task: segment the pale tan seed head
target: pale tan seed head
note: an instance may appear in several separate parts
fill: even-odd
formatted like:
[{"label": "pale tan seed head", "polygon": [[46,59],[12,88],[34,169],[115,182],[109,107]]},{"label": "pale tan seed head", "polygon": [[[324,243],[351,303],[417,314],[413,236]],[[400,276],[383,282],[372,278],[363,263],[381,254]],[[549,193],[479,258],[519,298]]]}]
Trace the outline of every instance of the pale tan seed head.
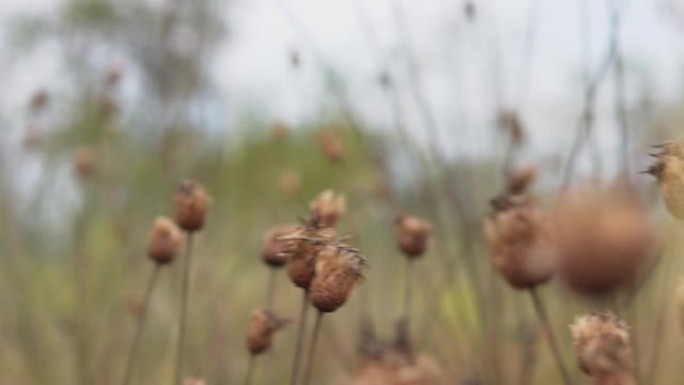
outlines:
[{"label": "pale tan seed head", "polygon": [[578,316],[570,327],[577,355],[579,365],[584,372],[591,376],[600,376],[609,373],[622,373],[631,374],[633,365],[632,354],[627,326],[612,313],[603,313],[594,312]]},{"label": "pale tan seed head", "polygon": [[409,258],[416,258],[422,256],[429,246],[431,240],[432,226],[428,221],[409,215],[402,214],[396,217],[395,224],[397,235],[397,243],[400,250]]},{"label": "pale tan seed head", "polygon": [[183,235],[181,231],[173,221],[165,217],[158,217],[155,221],[149,237],[148,250],[148,256],[156,263],[161,265],[171,263],[174,259],[183,241]]},{"label": "pale tan seed head", "polygon": [[316,218],[319,222],[319,226],[324,227],[335,227],[342,216],[346,211],[346,198],[344,194],[340,193],[336,193],[330,189],[320,192],[317,197],[309,203],[309,207],[311,216]]},{"label": "pale tan seed head", "polygon": [[204,187],[198,182],[190,180],[184,180],[180,184],[176,193],[175,202],[175,220],[179,227],[186,231],[191,232],[197,231],[203,228],[205,221],[208,207],[210,199]]}]

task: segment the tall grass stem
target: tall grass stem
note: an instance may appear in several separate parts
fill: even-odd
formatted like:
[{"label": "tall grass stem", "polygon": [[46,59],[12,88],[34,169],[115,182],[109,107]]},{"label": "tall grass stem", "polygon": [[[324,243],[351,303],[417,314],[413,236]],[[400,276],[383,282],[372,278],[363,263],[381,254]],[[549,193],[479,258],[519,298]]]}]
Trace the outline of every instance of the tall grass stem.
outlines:
[{"label": "tall grass stem", "polygon": [[563,362],[557,340],[550,324],[545,306],[536,288],[532,286],[529,291],[533,301],[534,307],[553,354],[564,384],[567,385],[571,385],[572,383],[569,373]]},{"label": "tall grass stem", "polygon": [[296,344],[291,372],[290,381],[290,385],[296,385],[297,381],[299,365],[304,341],[304,337],[306,329],[306,324],[307,312],[309,307],[308,300],[308,291],[304,290],[303,293],[302,303],[300,312],[298,329],[297,331]]},{"label": "tall grass stem", "polygon": [[181,385],[182,375],[182,369],[185,346],[185,342],[187,311],[187,306],[188,298],[191,262],[193,233],[188,231],[187,235],[186,252],[184,264],[181,299],[181,304],[179,316],[179,324],[177,346],[176,362],[175,366],[174,385]]},{"label": "tall grass stem", "polygon": [[306,366],[305,370],[304,385],[309,385],[311,376],[312,368],[318,340],[323,319],[324,313],[319,310],[317,313],[311,341],[308,353],[308,357]]}]

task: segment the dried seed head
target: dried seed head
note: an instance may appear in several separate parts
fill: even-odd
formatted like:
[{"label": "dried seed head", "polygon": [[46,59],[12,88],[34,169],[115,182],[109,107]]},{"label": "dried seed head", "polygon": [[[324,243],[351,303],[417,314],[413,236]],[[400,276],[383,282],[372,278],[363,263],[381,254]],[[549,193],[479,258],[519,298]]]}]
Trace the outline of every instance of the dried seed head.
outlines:
[{"label": "dried seed head", "polygon": [[181,231],[172,220],[165,217],[159,217],[156,220],[150,234],[148,248],[148,256],[156,263],[161,265],[169,263],[173,261],[183,241],[183,236]]},{"label": "dried seed head", "polygon": [[346,199],[343,193],[337,194],[332,190],[325,190],[318,195],[314,200],[309,203],[309,207],[311,212],[312,217],[316,218],[322,227],[335,227],[341,217],[346,211]]},{"label": "dried seed head", "polygon": [[582,294],[601,295],[634,284],[640,269],[651,255],[657,244],[655,233],[644,208],[629,190],[596,186],[588,186],[570,192],[563,197],[557,209],[558,242],[561,254],[561,275],[568,286]]},{"label": "dried seed head", "polygon": [[337,134],[332,131],[322,131],[318,136],[318,142],[321,149],[326,156],[329,160],[335,163],[342,161],[344,157],[344,149],[343,144],[341,140]]},{"label": "dried seed head", "polygon": [[279,225],[270,229],[263,237],[261,253],[264,262],[268,265],[275,268],[284,266],[287,262],[286,241],[280,239],[280,237],[292,234],[298,227],[294,225]]},{"label": "dried seed head", "polygon": [[118,101],[109,93],[103,93],[100,97],[100,113],[103,118],[107,119],[118,113],[120,109]]},{"label": "dried seed head", "polygon": [[464,12],[467,18],[471,21],[475,19],[476,15],[476,7],[473,1],[471,0],[467,0],[464,6]]},{"label": "dried seed head", "polygon": [[28,108],[34,112],[40,111],[46,107],[49,101],[49,97],[48,93],[44,90],[37,90],[31,97]]},{"label": "dried seed head", "polygon": [[275,332],[279,330],[289,323],[290,320],[280,316],[269,310],[263,309],[255,309],[252,313],[251,321],[248,330],[246,340],[246,345],[251,354],[257,355],[262,353],[270,348]]},{"label": "dried seed head", "polygon": [[520,116],[517,111],[505,109],[499,112],[499,122],[501,126],[507,133],[511,139],[515,144],[520,144],[524,141],[525,137],[525,129]]},{"label": "dried seed head", "polygon": [[343,305],[349,296],[354,286],[362,277],[362,270],[366,260],[359,254],[357,250],[345,244],[339,243],[334,243],[326,246],[319,251],[316,261],[315,274],[309,290],[310,299],[313,305],[321,312],[333,312]]},{"label": "dried seed head", "polygon": [[290,234],[280,237],[285,243],[284,253],[287,257],[287,273],[291,280],[296,286],[304,289],[308,289],[315,274],[316,258],[319,251],[328,244],[335,241],[337,237],[335,230],[331,228],[326,228],[320,227],[314,216],[310,221],[299,227]]},{"label": "dried seed head", "polygon": [[430,223],[422,219],[408,215],[402,214],[396,217],[395,223],[397,231],[397,241],[399,249],[409,258],[416,258],[422,256],[430,243],[432,229]]},{"label": "dried seed head", "polygon": [[667,142],[657,146],[661,151],[658,153],[650,154],[655,158],[655,162],[646,172],[656,177],[662,195],[667,208],[672,215],[678,219],[684,219],[684,141],[679,140],[671,142]]},{"label": "dried seed head", "polygon": [[284,195],[288,197],[292,197],[296,196],[299,192],[301,188],[301,177],[299,172],[295,169],[286,169],[281,172],[279,180],[279,186]]},{"label": "dried seed head", "polygon": [[535,167],[531,166],[526,166],[513,171],[507,178],[507,189],[508,193],[516,195],[526,192],[531,185],[535,180],[537,176],[537,171]]},{"label": "dried seed head", "polygon": [[558,253],[551,223],[544,213],[533,200],[520,200],[515,197],[508,199],[503,196],[494,200],[496,211],[485,220],[484,231],[493,265],[508,283],[514,287],[520,289],[530,288],[549,281],[557,269]]},{"label": "dried seed head", "polygon": [[75,154],[74,161],[74,166],[77,176],[82,180],[86,180],[90,178],[94,173],[96,168],[96,156],[95,151],[91,148],[85,146],[78,149]]},{"label": "dried seed head", "polygon": [[612,313],[601,313],[593,312],[586,315],[576,317],[574,322],[570,327],[580,367],[585,373],[591,376],[603,375],[607,373],[631,373],[633,362],[627,326]]},{"label": "dried seed head", "polygon": [[177,191],[175,199],[175,220],[179,227],[186,231],[190,232],[197,231],[203,228],[205,221],[206,213],[209,202],[209,198],[203,186],[197,182],[190,180],[184,180],[180,185]]}]

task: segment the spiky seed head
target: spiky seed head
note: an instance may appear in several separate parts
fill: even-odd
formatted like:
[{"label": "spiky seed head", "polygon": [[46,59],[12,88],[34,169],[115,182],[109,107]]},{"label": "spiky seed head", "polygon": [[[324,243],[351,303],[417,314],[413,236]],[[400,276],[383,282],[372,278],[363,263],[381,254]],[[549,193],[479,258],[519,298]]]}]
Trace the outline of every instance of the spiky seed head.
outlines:
[{"label": "spiky seed head", "polygon": [[581,294],[592,295],[603,295],[634,284],[641,267],[651,257],[657,245],[655,231],[644,207],[633,192],[622,187],[590,185],[568,191],[558,204],[556,216],[558,242],[561,254],[560,265],[561,276],[568,286]]},{"label": "spiky seed head", "polygon": [[87,146],[83,146],[78,149],[77,150],[74,157],[74,168],[76,173],[80,180],[84,181],[90,179],[94,173],[96,169],[97,160],[95,151],[91,147]]},{"label": "spiky seed head", "polygon": [[250,353],[255,355],[260,354],[269,349],[272,344],[274,334],[288,324],[290,320],[284,317],[278,315],[271,310],[261,309],[256,309],[252,312],[251,319],[247,333],[246,342],[246,346]]},{"label": "spiky seed head", "polygon": [[672,215],[678,219],[684,219],[684,140],[670,141],[657,146],[661,152],[649,154],[655,158],[655,162],[645,171],[656,178],[667,209]]},{"label": "spiky seed head", "polygon": [[337,194],[332,190],[327,189],[317,195],[317,197],[309,203],[309,207],[312,217],[317,219],[320,227],[335,227],[342,216],[346,211],[346,199],[345,195],[341,193]]},{"label": "spiky seed head", "polygon": [[610,312],[604,313],[592,312],[585,315],[576,317],[570,328],[580,368],[588,375],[593,376],[616,372],[631,373],[633,362],[628,330],[626,324]]},{"label": "spiky seed head", "polygon": [[537,175],[537,169],[533,166],[526,166],[515,170],[509,175],[507,177],[507,190],[509,194],[517,195],[526,192],[536,179]]},{"label": "spiky seed head", "polygon": [[203,228],[209,203],[209,197],[204,188],[200,183],[190,180],[183,180],[179,186],[175,198],[175,220],[179,227],[184,230],[190,232],[198,231]]},{"label": "spiky seed head", "polygon": [[518,200],[513,197],[509,199],[505,197],[500,197],[492,201],[495,208],[494,212],[484,220],[484,232],[493,266],[512,287],[519,289],[527,289],[548,282],[557,270],[558,252],[552,222],[533,200]]},{"label": "spiky seed head", "polygon": [[336,133],[330,130],[320,132],[318,136],[318,142],[321,149],[324,154],[330,161],[334,163],[338,163],[342,161],[344,157],[344,149],[342,141]]},{"label": "spiky seed head", "polygon": [[156,263],[160,265],[171,263],[174,259],[183,241],[183,235],[181,231],[173,221],[165,217],[160,217],[156,219],[149,237],[148,250],[148,256]]},{"label": "spiky seed head", "polygon": [[280,225],[274,227],[267,231],[263,238],[261,252],[263,261],[268,265],[275,268],[284,266],[287,262],[288,256],[286,252],[286,241],[279,238],[292,233],[298,228],[294,225]]},{"label": "spiky seed head", "polygon": [[306,290],[308,289],[315,275],[316,257],[319,251],[328,244],[335,241],[337,237],[336,231],[332,228],[327,228],[321,227],[314,216],[308,222],[298,227],[291,233],[279,238],[285,242],[284,252],[287,257],[287,272],[290,279],[296,286]]},{"label": "spiky seed head", "polygon": [[319,251],[316,261],[315,274],[309,290],[310,299],[313,305],[321,312],[334,312],[346,302],[354,286],[362,277],[362,271],[366,260],[351,246],[341,243],[334,243],[326,246]]},{"label": "spiky seed head", "polygon": [[397,232],[397,243],[400,250],[409,258],[416,258],[422,256],[428,247],[431,239],[432,227],[430,223],[425,220],[409,215],[401,214],[395,219],[395,224]]}]

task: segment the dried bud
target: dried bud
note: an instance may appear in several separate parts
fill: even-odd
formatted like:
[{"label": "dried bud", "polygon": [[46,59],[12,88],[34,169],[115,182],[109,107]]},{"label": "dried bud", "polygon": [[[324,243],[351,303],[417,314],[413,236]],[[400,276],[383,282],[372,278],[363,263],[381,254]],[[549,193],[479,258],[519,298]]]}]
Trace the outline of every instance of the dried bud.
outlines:
[{"label": "dried bud", "polygon": [[346,199],[344,194],[336,194],[331,190],[325,190],[318,195],[314,200],[309,203],[311,215],[317,219],[322,227],[335,227],[337,223],[346,210]]},{"label": "dried bud", "polygon": [[321,228],[317,223],[314,217],[309,222],[299,227],[292,233],[279,238],[285,241],[285,253],[288,257],[287,272],[291,280],[296,286],[304,289],[308,289],[315,275],[316,263],[316,258],[319,251],[328,244],[335,241],[337,237],[334,229],[330,228]]},{"label": "dried bud", "polygon": [[203,228],[205,221],[206,213],[209,202],[209,198],[202,185],[197,182],[190,180],[184,180],[180,185],[177,191],[175,199],[176,206],[175,213],[175,220],[179,227],[186,231],[190,232],[197,231]]},{"label": "dried bud", "polygon": [[329,160],[336,163],[342,161],[344,156],[344,150],[343,145],[341,140],[335,132],[329,131],[322,131],[318,136],[318,140],[320,148]]},{"label": "dried bud", "polygon": [[580,367],[585,373],[593,377],[598,376],[605,377],[606,374],[615,373],[631,374],[633,365],[632,356],[627,326],[611,313],[597,313],[593,312],[586,315],[576,317],[574,322],[570,327]]},{"label": "dried bud", "polygon": [[397,231],[397,241],[399,249],[409,258],[416,258],[422,256],[426,250],[429,244],[431,236],[431,226],[427,221],[408,215],[401,214],[396,218],[395,223]]},{"label": "dried bud", "polygon": [[667,208],[672,215],[678,219],[684,219],[684,143],[681,139],[677,141],[668,142],[655,146],[662,151],[658,153],[651,154],[657,160],[646,172],[656,177],[660,189]]},{"label": "dried bud", "polygon": [[296,196],[299,192],[301,188],[301,177],[299,173],[296,169],[286,169],[281,172],[279,182],[279,186],[281,191],[288,197],[292,197]]},{"label": "dried bud", "polygon": [[537,175],[537,171],[535,167],[531,166],[527,166],[518,169],[512,172],[507,178],[507,189],[508,193],[515,195],[520,194],[526,192],[531,185],[535,180]]},{"label": "dried bud", "polygon": [[262,244],[262,257],[264,262],[271,267],[283,267],[287,262],[286,241],[279,239],[281,237],[292,233],[296,230],[296,226],[292,225],[281,225],[271,228],[265,235]]},{"label": "dried bud", "polygon": [[347,245],[340,243],[325,246],[318,254],[315,269],[315,276],[311,284],[309,293],[312,304],[321,312],[333,312],[345,303],[354,286],[362,276],[362,270],[366,260],[359,254],[357,250]]},{"label": "dried bud", "polygon": [[485,219],[484,229],[493,265],[508,283],[519,289],[527,289],[546,282],[550,280],[555,272],[558,258],[551,223],[547,217],[534,201],[530,200],[517,201],[513,198],[506,200],[507,204],[501,204],[502,197],[495,201],[501,208]]},{"label": "dried bud", "polygon": [[148,256],[155,262],[160,265],[167,264],[173,261],[183,241],[183,236],[181,231],[172,220],[165,217],[159,217],[156,220],[150,234],[148,248]]},{"label": "dried bud", "polygon": [[96,155],[93,149],[89,147],[81,147],[76,151],[74,161],[74,165],[77,176],[82,180],[86,180],[90,178],[95,171],[96,167]]},{"label": "dried bud", "polygon": [[284,327],[290,320],[279,316],[270,310],[262,309],[257,309],[252,312],[251,320],[247,334],[246,343],[247,347],[251,354],[257,355],[262,353],[269,349],[272,343],[274,333]]},{"label": "dried bud", "polygon": [[656,246],[655,232],[644,208],[630,191],[613,188],[602,188],[598,185],[568,192],[559,203],[556,216],[558,229],[558,242],[561,255],[561,274],[565,282],[573,289],[583,294],[596,295],[606,294],[623,287],[633,284],[642,265],[651,255]]}]

